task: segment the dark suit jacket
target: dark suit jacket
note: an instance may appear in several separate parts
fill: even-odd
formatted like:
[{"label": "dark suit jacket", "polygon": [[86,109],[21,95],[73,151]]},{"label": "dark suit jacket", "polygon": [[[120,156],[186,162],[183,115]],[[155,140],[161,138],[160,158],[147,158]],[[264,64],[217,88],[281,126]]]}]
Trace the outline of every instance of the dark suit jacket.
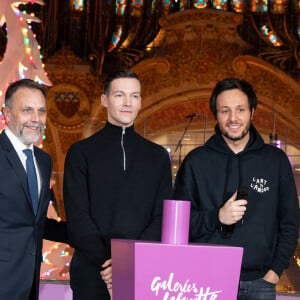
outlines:
[{"label": "dark suit jacket", "polygon": [[32,284],[34,273],[36,274],[36,287],[38,292],[41,258],[42,242],[47,210],[50,198],[50,188],[49,183],[51,174],[52,164],[50,156],[38,148],[34,148],[35,157],[39,167],[42,183],[38,211],[36,216],[34,215],[27,183],[27,174],[16,152],[5,133],[3,131],[0,135],[0,299],[7,300],[24,300],[28,299]]}]

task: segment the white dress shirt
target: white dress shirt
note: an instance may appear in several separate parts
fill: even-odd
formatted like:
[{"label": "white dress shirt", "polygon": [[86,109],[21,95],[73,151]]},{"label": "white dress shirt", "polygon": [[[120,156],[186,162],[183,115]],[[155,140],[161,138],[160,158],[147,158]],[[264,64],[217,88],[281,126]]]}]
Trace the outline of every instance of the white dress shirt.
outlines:
[{"label": "white dress shirt", "polygon": [[26,161],[27,157],[25,153],[22,151],[25,149],[31,149],[33,152],[33,158],[37,176],[38,186],[38,191],[40,196],[41,186],[41,178],[38,166],[34,153],[33,149],[33,144],[31,144],[28,148],[8,127],[5,128],[5,133],[9,139],[18,155],[20,159],[25,170],[26,172]]}]

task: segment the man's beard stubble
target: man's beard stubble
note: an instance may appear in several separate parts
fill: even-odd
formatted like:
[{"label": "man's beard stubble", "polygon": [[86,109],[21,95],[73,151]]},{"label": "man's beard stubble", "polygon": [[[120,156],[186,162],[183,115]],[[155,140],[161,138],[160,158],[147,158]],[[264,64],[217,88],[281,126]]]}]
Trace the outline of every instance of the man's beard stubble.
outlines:
[{"label": "man's beard stubble", "polygon": [[232,141],[238,141],[243,139],[249,132],[249,131],[251,124],[251,120],[247,125],[243,132],[242,132],[240,136],[235,136],[237,137],[230,136],[228,132],[224,130],[221,129],[219,125],[219,128],[223,136]]},{"label": "man's beard stubble", "polygon": [[26,126],[31,127],[27,124],[23,124],[21,128],[18,128],[15,123],[13,119],[12,122],[12,126],[14,129],[14,131],[23,143],[27,145],[33,144],[37,142],[41,136],[44,130],[44,126],[43,126],[39,123],[35,126],[39,128],[39,131],[37,135],[33,138],[27,135],[24,131],[24,130]]}]

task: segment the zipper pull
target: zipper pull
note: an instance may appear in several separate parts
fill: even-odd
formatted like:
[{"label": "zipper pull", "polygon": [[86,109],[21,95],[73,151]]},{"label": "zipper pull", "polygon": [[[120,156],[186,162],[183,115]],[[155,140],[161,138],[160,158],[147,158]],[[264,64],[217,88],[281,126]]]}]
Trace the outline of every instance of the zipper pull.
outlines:
[{"label": "zipper pull", "polygon": [[122,127],[122,132],[121,141],[121,145],[123,153],[123,170],[126,171],[126,155],[123,142],[124,142],[123,137],[124,139],[125,131],[125,127]]}]

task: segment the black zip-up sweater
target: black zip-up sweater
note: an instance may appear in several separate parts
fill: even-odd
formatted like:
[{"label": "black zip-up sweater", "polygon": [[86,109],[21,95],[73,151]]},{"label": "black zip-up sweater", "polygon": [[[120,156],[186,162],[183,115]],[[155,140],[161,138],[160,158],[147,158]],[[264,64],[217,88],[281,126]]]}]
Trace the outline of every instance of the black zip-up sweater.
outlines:
[{"label": "black zip-up sweater", "polygon": [[94,135],[71,146],[66,157],[64,175],[64,197],[68,231],[70,245],[100,268],[104,261],[110,257],[110,239],[115,238],[150,240],[160,240],[162,211],[162,204],[164,199],[169,199],[172,193],[170,162],[167,151],[162,147],[145,139],[136,133],[133,126],[126,128],[118,127],[107,122],[105,127]]},{"label": "black zip-up sweater", "polygon": [[[250,131],[250,139],[244,150],[237,154],[232,152],[222,137],[221,133],[216,126],[216,134],[209,139],[206,144],[191,151],[185,159],[177,175],[174,190],[174,198],[191,200],[191,208],[190,241],[244,247],[241,275],[241,280],[252,280],[263,277],[270,268],[280,276],[282,272],[287,266],[297,244],[298,232],[298,212],[299,206],[293,173],[288,159],[283,151],[273,146],[266,144],[252,125]],[[246,188],[248,204],[243,220],[235,224],[230,238],[226,238],[224,232],[226,228],[220,222],[218,216],[219,210],[239,187]]]}]

